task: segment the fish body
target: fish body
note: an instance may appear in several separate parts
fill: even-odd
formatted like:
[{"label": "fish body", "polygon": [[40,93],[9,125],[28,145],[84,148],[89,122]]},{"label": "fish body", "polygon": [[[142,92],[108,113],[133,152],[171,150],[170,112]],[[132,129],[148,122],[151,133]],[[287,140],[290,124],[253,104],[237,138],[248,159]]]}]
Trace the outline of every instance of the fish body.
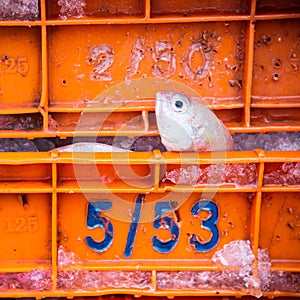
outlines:
[{"label": "fish body", "polygon": [[162,142],[168,151],[229,151],[233,149],[233,142],[230,134],[225,126],[208,107],[193,99],[192,100],[183,94],[170,91],[161,91],[156,94],[156,104],[155,111],[158,129],[161,136]]},{"label": "fish body", "polygon": [[132,152],[132,151],[125,149],[101,143],[85,142],[79,142],[81,143],[77,143],[61,147],[57,148],[59,152]]}]

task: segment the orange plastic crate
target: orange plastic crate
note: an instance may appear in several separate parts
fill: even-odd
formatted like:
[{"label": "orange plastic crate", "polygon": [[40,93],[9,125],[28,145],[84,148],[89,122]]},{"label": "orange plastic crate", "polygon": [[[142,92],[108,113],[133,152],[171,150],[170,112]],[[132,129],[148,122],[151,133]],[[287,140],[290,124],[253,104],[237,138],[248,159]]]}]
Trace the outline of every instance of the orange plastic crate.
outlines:
[{"label": "orange plastic crate", "polygon": [[[299,169],[300,159],[299,152],[285,152],[284,158],[281,152],[227,152],[226,163],[227,172],[223,173],[222,179],[207,183],[207,179],[200,176],[191,184],[190,178],[171,176],[180,169],[202,168],[204,172],[209,168],[223,170],[223,159],[212,158],[210,153],[202,153],[198,158],[188,153],[185,159],[178,153],[119,153],[115,154],[107,153],[87,154],[58,153],[54,150],[50,153],[1,153],[1,236],[5,243],[1,249],[2,296],[31,296],[40,297],[53,296],[100,295],[114,293],[127,293],[137,295],[215,295],[240,296],[248,294],[272,296],[299,296],[299,270],[300,258],[298,249],[299,239],[299,192],[300,178],[289,171]],[[263,284],[251,290],[237,274],[244,269],[240,266],[225,266],[216,262],[214,256],[230,243],[236,244],[240,241],[251,241],[251,250],[258,260],[253,261],[252,279]],[[230,272],[227,285],[217,280],[228,274],[223,272]],[[165,246],[153,241],[154,236],[161,242],[174,241]],[[203,201],[209,201],[210,209],[201,209]],[[205,286],[201,278],[209,275],[211,279]],[[229,281],[230,276],[237,276],[242,282]],[[243,180],[235,172],[248,174]],[[262,274],[268,274],[272,280],[266,281]],[[204,223],[212,218],[217,225]],[[163,219],[155,225],[155,215]],[[262,250],[269,253],[262,261]],[[165,227],[164,222],[171,222],[172,227]],[[200,204],[200,210],[195,213],[196,206]],[[198,249],[194,244],[195,240],[199,242]],[[268,263],[262,270],[262,262]],[[170,235],[169,228],[175,231]],[[246,252],[236,253],[242,256]]]},{"label": "orange plastic crate", "polygon": [[[48,153],[0,153],[0,236],[5,243],[0,250],[0,297],[54,297],[97,296],[120,293],[138,296],[239,296],[250,295],[271,297],[280,296],[299,297],[300,281],[299,222],[300,152],[265,152],[258,150],[252,152],[206,153],[116,153],[76,154],[52,152]],[[100,1],[86,1],[86,6],[76,10],[77,16],[62,17],[57,1],[40,0],[40,16],[34,21],[0,20],[0,55],[0,138],[15,138],[129,135],[158,135],[154,113],[154,90],[169,87],[162,84],[167,78],[179,91],[198,92],[232,132],[298,131],[300,127],[300,75],[299,66],[300,6],[298,1],[215,1]],[[243,253],[235,252],[236,258],[254,255],[249,270],[242,266],[221,264],[218,257],[227,246],[245,248]],[[156,76],[159,86],[151,90],[136,79]],[[126,100],[118,93],[125,89]],[[82,115],[89,116],[84,123]]]}]

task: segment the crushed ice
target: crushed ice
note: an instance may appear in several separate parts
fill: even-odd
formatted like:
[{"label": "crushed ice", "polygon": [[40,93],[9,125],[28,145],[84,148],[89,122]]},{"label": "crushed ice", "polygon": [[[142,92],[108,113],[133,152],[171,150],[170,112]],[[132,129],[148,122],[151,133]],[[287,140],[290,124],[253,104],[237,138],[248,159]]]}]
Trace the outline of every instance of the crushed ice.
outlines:
[{"label": "crushed ice", "polygon": [[166,172],[162,182],[171,182],[175,184],[186,184],[196,186],[196,185],[211,184],[235,184],[239,186],[244,186],[255,185],[257,181],[257,172],[256,165],[251,163],[246,163],[242,164],[210,165],[202,168],[198,165],[192,165],[185,167],[177,168],[173,170]]},{"label": "crushed ice", "polygon": [[259,279],[253,276],[253,265],[255,258],[250,245],[250,241],[236,240],[224,245],[224,247],[216,252],[212,257],[212,261],[223,266],[234,268],[238,268],[237,272],[233,271],[234,275],[241,284],[243,286],[246,288],[254,289],[251,294],[257,295],[255,290],[260,288],[260,284]]},{"label": "crushed ice", "polygon": [[287,186],[296,185],[300,185],[300,163],[290,162],[285,162],[277,169],[267,173],[265,170],[265,172],[263,180],[263,184],[266,185],[278,185]]},{"label": "crushed ice", "polygon": [[300,132],[270,132],[265,134],[255,133],[239,133],[233,135],[234,145],[234,151],[244,151],[256,149],[262,149],[266,151],[295,151],[300,150]]},{"label": "crushed ice", "polygon": [[108,288],[123,288],[128,289],[132,288],[141,289],[151,289],[151,271],[100,271],[78,270],[71,270],[69,271],[59,271],[58,274],[58,281],[57,281],[59,288],[70,290],[98,290]]},{"label": "crushed ice", "polygon": [[[258,276],[255,276],[254,267],[255,257],[251,248],[249,240],[235,240],[227,244],[221,249],[215,252],[212,258],[213,263],[221,266],[223,270],[215,271],[157,271],[156,278],[158,290],[195,290],[204,289],[217,291],[226,290],[232,291],[238,290],[257,297],[261,296],[263,292],[272,292],[276,291],[298,293],[300,292],[300,273],[293,272],[275,271],[271,271],[271,261],[267,249],[258,249]],[[59,268],[57,282],[58,288],[76,291],[81,290],[101,290],[109,288],[115,288],[152,290],[152,271],[96,271],[84,270],[79,266],[84,264],[78,255],[70,251],[67,251],[63,246],[59,246],[58,251],[58,264]],[[33,270],[29,272],[0,273],[0,291],[18,290],[39,291],[46,291],[52,289],[52,274],[50,270]],[[62,269],[65,268],[71,268],[77,264],[77,269]]]},{"label": "crushed ice", "polygon": [[255,257],[250,246],[250,241],[239,240],[235,240],[227,244],[225,244],[223,248],[219,250],[213,255],[212,260],[213,262],[218,263],[224,266],[231,266],[238,267],[242,268],[246,270],[245,274],[249,272],[249,269],[252,270],[252,264],[255,258]]},{"label": "crushed ice", "polygon": [[0,20],[26,20],[33,21],[38,19],[39,17],[39,5],[38,0],[0,0]]},{"label": "crushed ice", "polygon": [[[58,287],[70,290],[97,290],[107,288],[126,288],[149,289],[152,287],[151,282],[151,271],[93,271],[78,269],[74,270],[59,270],[58,275]],[[58,265],[60,268],[83,264],[79,256],[70,251],[66,251],[64,247],[60,245],[58,249]]]},{"label": "crushed ice", "polygon": [[250,245],[250,241],[244,240],[234,240],[227,244],[213,255],[212,260],[217,264],[225,268],[219,271],[185,271],[171,272],[165,271],[157,272],[157,285],[159,289],[164,290],[168,289],[179,290],[192,290],[196,289],[221,290],[236,290],[243,291],[248,294],[258,297],[262,296],[262,292],[279,291],[299,293],[300,289],[300,273],[296,273],[271,270],[271,261],[267,249],[258,249],[258,276],[255,276],[254,267],[255,257]]},{"label": "crushed ice", "polygon": [[60,7],[60,16],[62,19],[66,19],[68,17],[75,17],[79,18],[84,16],[85,12],[84,11],[86,4],[85,0],[58,0],[58,4]]},{"label": "crushed ice", "polygon": [[259,276],[261,280],[261,288],[263,291],[267,291],[269,289],[271,276],[271,263],[268,251],[266,250],[268,249],[258,249],[258,270]]},{"label": "crushed ice", "polygon": [[77,264],[77,265],[82,263],[79,256],[77,256],[74,252],[68,251],[66,251],[64,247],[61,244],[58,248],[58,266],[61,267],[69,267],[73,265]]},{"label": "crushed ice", "polygon": [[42,291],[46,291],[52,289],[52,274],[50,270],[31,270],[33,271],[26,272],[4,273],[0,273],[0,291],[3,291],[15,289],[23,290]]},{"label": "crushed ice", "polygon": [[266,288],[262,291],[278,291],[296,293],[300,293],[300,273],[287,272],[281,271],[272,271],[270,275],[270,279],[266,286]]}]

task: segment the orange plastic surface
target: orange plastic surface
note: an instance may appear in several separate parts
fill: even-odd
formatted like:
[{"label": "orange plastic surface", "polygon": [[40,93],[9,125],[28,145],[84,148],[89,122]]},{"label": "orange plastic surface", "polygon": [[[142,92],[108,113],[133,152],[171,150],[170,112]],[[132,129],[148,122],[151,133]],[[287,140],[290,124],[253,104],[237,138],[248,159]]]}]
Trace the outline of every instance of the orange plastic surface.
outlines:
[{"label": "orange plastic surface", "polygon": [[[280,274],[300,274],[299,228],[299,178],[291,176],[285,168],[298,167],[300,163],[300,152],[227,152],[226,167],[251,167],[252,172],[241,181],[235,182],[231,173],[219,184],[184,183],[178,184],[164,180],[162,175],[180,168],[187,168],[197,165],[204,169],[212,164],[211,153],[203,153],[198,157],[189,154],[184,158],[178,153],[116,153],[97,153],[92,160],[86,155],[66,153],[59,154],[55,151],[50,153],[0,153],[1,190],[0,237],[5,242],[0,251],[0,275],[24,273],[29,274],[34,270],[48,274],[48,289],[40,291],[23,288],[1,290],[1,297],[19,297],[32,296],[39,297],[51,296],[102,295],[114,293],[122,293],[138,295],[215,295],[240,296],[248,294],[246,290],[204,288],[198,287],[178,289],[174,288],[161,288],[161,275],[168,271],[171,276],[177,272],[212,272],[225,269],[212,261],[213,255],[225,245],[237,240],[250,240],[253,253],[256,257],[261,249],[267,249],[270,255],[271,271]],[[196,233],[203,243],[210,240],[212,233],[198,226],[210,215],[203,211],[197,219],[191,215],[191,207],[201,198],[209,196],[219,208],[219,217],[217,225],[220,237],[215,247],[209,251],[197,252],[188,242],[192,233]],[[166,241],[171,237],[167,229],[154,230],[153,225],[156,203],[163,201],[176,202],[180,204],[175,212],[166,213],[180,228],[179,244],[167,254],[154,250],[151,240],[154,235]],[[112,208],[101,216],[111,221],[115,229],[112,245],[102,252],[95,251],[87,245],[85,238],[90,235],[98,242],[104,238],[102,228],[89,229],[86,224],[89,202],[112,202]],[[141,215],[130,257],[123,256],[136,200],[139,194],[145,194]],[[104,282],[101,289],[85,288],[87,276],[103,276],[109,280],[119,278],[119,287]],[[296,283],[282,290],[277,286],[261,293],[266,296],[299,296]],[[145,277],[145,286],[134,286],[141,276]],[[215,167],[224,160],[214,158]],[[73,286],[68,286],[64,280],[68,277]],[[278,178],[288,178],[282,183]],[[278,174],[277,180],[271,179]]]},{"label": "orange plastic surface", "polygon": [[[121,118],[132,118],[133,114],[142,118],[141,126],[131,128],[132,135],[158,135],[157,129],[152,114],[154,110],[154,93],[145,98],[142,92],[137,91],[115,110],[115,106],[110,102],[101,102],[94,106],[95,98],[112,86],[131,79],[149,77],[172,79],[196,90],[225,123],[231,132],[297,131],[300,127],[299,48],[300,9],[298,1],[237,0],[225,1],[160,1],[152,0],[100,1],[87,0],[78,16],[62,18],[58,2],[40,0],[40,18],[35,21],[0,20],[0,35],[2,42],[0,48],[1,61],[0,68],[0,115],[12,115],[12,120],[0,122],[0,137],[44,137],[57,136],[64,137],[76,135],[128,135],[124,132],[116,131]],[[97,118],[105,111],[114,111],[110,122],[111,126],[76,130],[81,113],[92,104],[90,111]],[[106,47],[105,53],[96,57],[92,54],[100,47]],[[97,75],[94,70],[106,63],[106,70]],[[33,125],[23,127],[14,123],[24,123],[28,119]],[[200,67],[204,70],[200,77],[195,76]],[[137,63],[132,62],[140,57]]]},{"label": "orange plastic surface", "polygon": [[[109,295],[105,296],[85,297],[84,296],[80,297],[76,297],[73,299],[78,300],[133,300],[137,297],[130,295]],[[192,300],[196,298],[193,296],[178,296],[174,297],[158,296],[142,296],[138,299],[145,300],[165,300],[169,299],[182,300]],[[213,299],[223,300],[227,299],[230,300],[237,299],[234,297],[229,297],[223,296],[217,297],[217,296]],[[290,297],[277,297],[273,299],[275,299],[290,300],[294,298]],[[248,296],[242,298],[246,300],[252,300],[256,298]],[[211,299],[211,297],[207,297],[203,296],[200,299],[207,300]],[[57,299],[61,300],[65,300],[69,298],[63,297],[62,297]],[[268,299],[269,298],[263,297],[262,300]]]},{"label": "orange plastic surface", "polygon": [[[268,249],[272,272],[291,281],[300,274],[300,213],[299,208],[300,186],[299,178],[300,152],[237,152],[215,157],[210,154],[146,153],[98,153],[94,155],[59,153],[54,151],[50,153],[0,153],[0,239],[5,242],[0,248],[0,297],[52,297],[97,296],[120,293],[138,296],[243,296],[252,291],[232,288],[203,288],[196,284],[191,288],[177,288],[173,285],[163,287],[164,276],[174,278],[180,274],[197,277],[198,272],[220,272],[227,268],[212,262],[213,255],[232,241],[248,239],[255,257],[252,277],[259,280],[259,249]],[[300,7],[298,1],[239,0],[221,1],[161,1],[151,0],[101,1],[101,5],[96,1],[87,0],[83,16],[61,18],[57,2],[40,0],[40,18],[36,21],[0,21],[0,52],[0,114],[9,120],[1,123],[0,137],[67,137],[77,135],[157,135],[154,107],[154,95],[135,90],[116,108],[113,98],[104,101],[96,97],[126,80],[148,77],[171,79],[198,92],[232,132],[298,131],[300,127],[300,63]],[[85,243],[86,236],[92,236],[97,242],[104,238],[102,228],[87,228],[88,202],[111,201],[112,207],[105,216],[112,222],[115,229],[113,243],[104,252],[95,251]],[[196,217],[191,215],[191,209],[200,198],[210,196],[221,214],[216,224],[220,237],[214,249],[198,253],[189,243],[192,234],[197,234],[197,239],[205,242],[211,238],[211,233],[200,227],[202,221],[210,217],[203,211]],[[181,204],[176,211],[166,214],[179,226],[180,234],[176,247],[167,254],[154,250],[151,237],[156,236],[165,241],[171,237],[166,228],[154,229],[153,224],[156,203],[167,200]],[[225,159],[230,172],[220,184],[203,182],[191,183],[187,177],[184,183],[178,184],[164,178],[177,173],[179,168],[194,170],[196,165],[205,173],[208,167],[223,164]],[[141,216],[130,258],[123,256],[138,195],[144,195]],[[284,296],[299,297],[299,280],[292,286],[272,286],[266,291],[257,286],[255,291],[267,297]],[[114,60],[104,74],[96,74],[93,50],[105,45],[105,55]],[[31,120],[34,125],[22,131],[12,124]],[[86,287],[85,282],[93,282],[97,277],[104,278],[100,288]],[[202,78],[194,78],[197,68],[203,66],[205,60],[209,61]],[[169,63],[160,57],[159,44],[169,53]],[[86,109],[90,119],[78,127],[78,122]],[[138,52],[142,54],[137,69],[131,60]],[[238,169],[245,173],[244,180],[238,181]],[[8,281],[14,285],[9,288],[2,288]],[[194,51],[199,43],[204,51]],[[120,130],[129,121],[129,128]]]}]

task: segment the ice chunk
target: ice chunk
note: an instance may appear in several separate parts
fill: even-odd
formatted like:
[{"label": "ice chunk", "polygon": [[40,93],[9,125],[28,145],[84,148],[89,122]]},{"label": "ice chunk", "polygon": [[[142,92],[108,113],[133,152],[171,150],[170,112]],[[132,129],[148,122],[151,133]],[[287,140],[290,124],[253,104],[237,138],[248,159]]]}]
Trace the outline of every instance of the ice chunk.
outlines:
[{"label": "ice chunk", "polygon": [[52,287],[52,275],[50,270],[33,270],[29,272],[5,273],[0,273],[0,291],[14,290],[19,289],[23,290],[44,291],[50,290]]},{"label": "ice chunk", "polygon": [[[246,240],[234,240],[229,243],[224,245],[222,249],[216,251],[211,260],[225,269],[218,271],[201,271],[157,272],[157,282],[158,288],[162,290],[169,289],[179,290],[188,289],[188,290],[195,289],[222,290],[238,290],[260,298],[262,294],[262,289],[265,291],[271,288],[269,286],[276,277],[271,275],[271,263],[268,251],[265,249],[259,249],[258,254],[258,276],[254,275],[253,269],[255,262],[255,257],[250,245],[250,241]],[[295,275],[289,282],[297,282]],[[287,279],[281,279],[282,281]]]},{"label": "ice chunk", "polygon": [[237,289],[245,288],[245,279],[236,271],[236,267],[239,267],[244,273],[252,269],[252,263],[254,259],[254,256],[250,248],[249,242],[243,241],[233,241],[220,250],[215,253],[212,259],[215,263],[218,263],[223,266],[232,266],[234,267],[232,271],[192,271],[170,272],[157,272],[157,283],[159,289]]},{"label": "ice chunk", "polygon": [[300,185],[300,163],[290,162],[285,162],[279,166],[279,168],[270,172],[265,172],[263,180],[263,184],[266,185],[280,185],[285,186],[296,185]]},{"label": "ice chunk", "polygon": [[249,163],[250,164],[244,163],[245,164],[210,165],[202,168],[198,165],[192,165],[185,167],[177,168],[173,170],[166,172],[162,180],[164,182],[170,181],[175,184],[186,184],[196,186],[196,185],[211,184],[235,184],[239,186],[244,186],[256,184],[257,180],[257,172],[256,165]]},{"label": "ice chunk", "polygon": [[251,249],[249,241],[236,240],[231,242],[215,253],[212,259],[214,262],[231,269],[220,271],[194,271],[190,272],[186,271],[178,272],[157,272],[157,281],[159,289],[173,289],[177,290],[186,289],[215,289],[243,290],[248,293],[257,297],[261,296],[262,292],[277,292],[275,291],[298,293],[300,292],[300,273],[295,272],[271,271],[271,263],[268,251],[265,249],[258,249],[258,279],[253,274],[253,265],[255,257]]},{"label": "ice chunk", "polygon": [[205,183],[207,182],[207,177],[205,177],[201,168],[195,165],[193,165],[183,168],[178,168],[171,171],[167,171],[164,176],[161,182],[165,182],[169,181],[175,184],[185,184],[196,185],[200,183],[198,182]]},{"label": "ice chunk", "polygon": [[299,293],[300,291],[300,273],[294,272],[274,271],[273,270],[270,274],[270,279],[267,285],[264,285],[264,291],[279,291],[284,292]]},{"label": "ice chunk", "polygon": [[262,285],[262,291],[267,292],[274,292],[274,291],[298,293],[300,292],[300,273],[295,272],[273,271],[271,269],[271,264],[268,251],[265,249],[259,249],[258,256],[258,265],[259,275],[261,279]]},{"label": "ice chunk", "polygon": [[267,134],[265,134],[262,148],[267,151],[277,150],[280,151],[286,151],[290,150],[291,151],[300,150],[300,132],[271,132]]},{"label": "ice chunk", "polygon": [[235,134],[231,137],[233,137],[234,145],[234,150],[237,151],[250,151],[254,149],[263,149],[263,143],[264,135],[260,134],[242,133],[238,133],[240,134]]},{"label": "ice chunk", "polygon": [[74,253],[75,252],[66,251],[64,247],[61,244],[58,248],[58,259],[57,257],[59,267],[68,267],[76,264],[80,264],[82,263],[79,256]]},{"label": "ice chunk", "polygon": [[250,246],[250,241],[239,240],[235,240],[227,244],[220,250],[215,253],[212,258],[213,262],[218,263],[224,266],[236,267],[240,268],[238,274],[241,281],[244,281],[245,287],[249,287],[249,281],[253,282],[252,273],[253,264],[255,257]]},{"label": "ice chunk", "polygon": [[157,285],[159,289],[164,290],[168,289],[177,290],[191,290],[196,289],[201,290],[205,289],[206,290],[234,290],[238,291],[242,290],[246,291],[247,288],[243,279],[240,275],[238,271],[229,271],[225,270],[223,271],[195,271],[161,272],[157,272]]},{"label": "ice chunk", "polygon": [[269,253],[267,250],[268,249],[258,249],[258,268],[259,276],[261,280],[261,287],[262,291],[266,291],[268,289],[271,277],[271,263]]},{"label": "ice chunk", "polygon": [[98,271],[76,270],[72,270],[70,271],[58,271],[58,276],[57,283],[59,288],[61,288],[69,290],[98,290],[102,288],[103,284],[101,273]]},{"label": "ice chunk", "polygon": [[0,0],[0,20],[29,20],[33,21],[38,19],[39,15],[39,7],[38,0]]},{"label": "ice chunk", "polygon": [[293,151],[300,150],[300,132],[271,132],[264,134],[254,133],[252,134],[248,133],[236,134],[233,135],[234,145],[234,151],[244,151],[256,149],[262,149],[266,151]]},{"label": "ice chunk", "polygon": [[99,271],[77,270],[73,270],[69,271],[58,271],[58,287],[69,290],[98,290],[108,288],[124,288],[131,289],[129,288],[144,289],[151,289],[151,271]]},{"label": "ice chunk", "polygon": [[[151,271],[93,271],[76,269],[78,270],[66,270],[68,271],[59,270],[58,275],[58,287],[70,290],[97,290],[111,287],[112,288],[126,288],[149,289],[151,288]],[[61,268],[66,267],[70,267],[73,265],[78,265],[82,264],[80,257],[73,252],[67,251],[61,244],[58,249],[58,266]]]},{"label": "ice chunk", "polygon": [[237,185],[242,186],[252,185],[257,183],[257,169],[255,164],[253,163],[245,163],[241,164],[226,164],[224,184],[225,183],[233,183]]},{"label": "ice chunk", "polygon": [[76,17],[78,18],[84,16],[85,12],[84,11],[86,4],[85,0],[58,0],[58,4],[61,8],[60,9],[60,16],[63,20],[64,19],[68,17]]},{"label": "ice chunk", "polygon": [[168,289],[180,290],[185,289],[215,289],[220,290],[224,289],[235,290],[243,290],[249,294],[258,297],[262,295],[262,291],[266,292],[274,291],[300,293],[300,273],[294,272],[271,271],[271,261],[267,249],[258,249],[258,277],[254,276],[253,268],[255,261],[255,257],[248,241],[242,240],[236,240],[227,244],[213,255],[212,260],[216,263],[227,268],[221,271],[192,271],[170,272],[157,272],[157,282],[158,288],[163,290]]},{"label": "ice chunk", "polygon": [[216,252],[212,257],[212,261],[216,263],[220,263],[221,265],[226,266],[242,267],[248,269],[249,269],[249,265],[251,270],[252,268],[252,264],[255,258],[255,257],[250,246],[250,241],[240,240],[235,240],[225,245],[224,246],[224,247]]},{"label": "ice chunk", "polygon": [[164,290],[169,289],[175,290],[194,289],[210,289],[219,288],[221,289],[224,285],[224,283],[228,283],[228,280],[225,282],[221,271],[205,271],[201,272],[193,271],[184,271],[172,272],[158,271],[157,274],[157,285],[158,289]]},{"label": "ice chunk", "polygon": [[103,271],[102,273],[104,285],[104,287],[127,288],[136,288],[143,289],[147,288],[147,289],[151,288],[151,272],[149,271]]},{"label": "ice chunk", "polygon": [[235,240],[225,245],[222,249],[218,251],[214,254],[212,259],[213,261],[222,265],[231,267],[234,271],[235,266],[239,268],[239,273],[240,279],[244,281],[244,285],[248,293],[259,298],[262,294],[262,290],[268,283],[270,279],[271,263],[268,251],[265,249],[258,249],[258,277],[254,275],[253,269],[255,261],[255,257],[250,245],[250,240]]}]

